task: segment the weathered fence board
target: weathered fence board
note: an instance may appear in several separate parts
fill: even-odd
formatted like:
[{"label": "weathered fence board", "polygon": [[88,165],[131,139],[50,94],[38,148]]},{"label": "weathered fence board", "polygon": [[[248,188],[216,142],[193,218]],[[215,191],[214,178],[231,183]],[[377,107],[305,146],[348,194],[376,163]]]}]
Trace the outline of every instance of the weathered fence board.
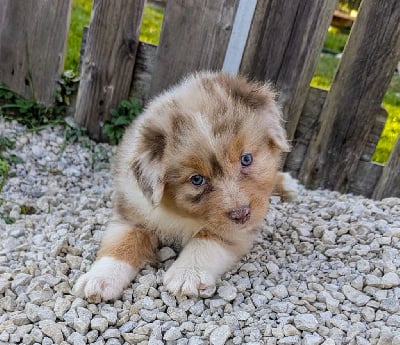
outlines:
[{"label": "weathered fence board", "polygon": [[237,6],[239,0],[210,0],[204,1],[190,0],[167,1],[162,29],[150,91],[152,96],[157,94],[169,86],[175,83],[188,73],[204,69],[211,70],[218,70],[222,68],[231,32]]},{"label": "weathered fence board", "polygon": [[333,83],[324,105],[319,122],[319,129],[313,137],[299,174],[301,181],[308,187],[314,188],[321,187],[346,192],[358,177],[356,172],[359,168],[359,163],[372,128],[375,123],[374,119],[395,69],[396,64],[400,57],[400,2],[396,0],[364,0],[359,11],[358,17],[353,27]]},{"label": "weathered fence board", "polygon": [[[292,176],[298,177],[299,171],[305,158],[306,153],[312,137],[317,131],[317,124],[326,98],[328,93],[327,91],[315,88],[310,88],[305,105],[299,120],[292,145],[292,149],[285,162],[284,170],[290,172]],[[356,174],[357,178],[353,179],[349,186],[348,192],[369,197],[371,197],[381,175],[383,168],[381,164],[371,162],[371,160],[378,142],[387,116],[387,112],[384,108],[380,107],[375,115],[373,128],[367,139],[367,143],[364,149],[357,168]]]},{"label": "weathered fence board", "polygon": [[374,192],[372,196],[376,199],[380,199],[392,196],[400,197],[400,136],[399,136],[396,143],[394,148],[392,151],[388,161],[384,167],[382,174],[375,188]]},{"label": "weathered fence board", "polygon": [[151,44],[140,42],[136,58],[135,66],[133,74],[133,81],[131,87],[130,93],[130,97],[135,97],[139,99],[143,104],[147,102],[149,96],[150,88],[151,81],[155,64],[154,62],[156,57],[157,50],[157,46]]},{"label": "weathered fence board", "polygon": [[88,129],[89,135],[96,140],[105,140],[105,135],[102,130],[104,122],[109,119],[109,109],[118,107],[121,100],[128,97],[131,84],[137,48],[139,43],[138,39],[144,4],[144,0],[123,0],[114,2],[105,0],[93,0],[92,19],[89,29],[83,61],[80,85],[78,93],[75,117],[78,123]]},{"label": "weathered fence board", "polygon": [[50,104],[54,101],[56,82],[63,70],[66,44],[66,38],[69,25],[71,5],[71,0],[1,0],[0,5],[0,82],[7,84],[12,90],[27,98],[32,98],[41,103]]},{"label": "weathered fence board", "polygon": [[308,87],[314,73],[323,44],[324,38],[332,18],[337,0],[310,0],[306,1],[298,0],[285,1],[279,0],[259,0],[240,69],[241,73],[259,80],[270,80],[275,83],[280,93],[280,102],[283,108],[284,118],[287,122],[287,130],[289,139],[293,138],[306,97],[308,91]]},{"label": "weathered fence board", "polygon": [[293,177],[297,177],[307,151],[309,143],[315,131],[318,122],[319,116],[327,95],[327,91],[316,88],[309,88],[309,90],[303,110],[299,119],[296,131],[293,139],[291,143],[291,152],[289,152],[285,161],[284,170],[290,172]]}]

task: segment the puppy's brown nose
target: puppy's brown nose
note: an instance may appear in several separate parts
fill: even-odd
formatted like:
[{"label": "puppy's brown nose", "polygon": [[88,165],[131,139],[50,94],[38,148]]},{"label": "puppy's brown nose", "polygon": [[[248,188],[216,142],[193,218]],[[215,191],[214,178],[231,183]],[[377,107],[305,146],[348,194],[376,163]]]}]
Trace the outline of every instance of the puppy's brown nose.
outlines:
[{"label": "puppy's brown nose", "polygon": [[251,211],[249,207],[247,206],[242,206],[244,207],[237,208],[232,210],[228,212],[228,218],[235,222],[235,223],[242,224],[243,224],[249,220],[250,218]]}]

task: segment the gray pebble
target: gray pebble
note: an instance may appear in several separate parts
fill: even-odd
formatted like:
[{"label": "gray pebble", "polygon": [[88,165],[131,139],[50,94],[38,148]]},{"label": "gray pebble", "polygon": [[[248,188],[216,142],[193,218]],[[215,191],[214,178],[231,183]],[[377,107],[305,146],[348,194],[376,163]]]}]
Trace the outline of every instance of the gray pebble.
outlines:
[{"label": "gray pebble", "polygon": [[231,335],[231,331],[229,327],[230,326],[224,325],[221,326],[216,328],[211,332],[210,337],[210,344],[213,345],[223,345]]},{"label": "gray pebble", "polygon": [[315,333],[311,334],[306,334],[304,337],[303,341],[303,345],[318,345],[322,343],[323,339],[319,334]]},{"label": "gray pebble", "polygon": [[92,319],[90,323],[90,326],[93,330],[97,330],[101,332],[101,333],[105,331],[108,327],[109,322],[108,321],[106,318],[100,317],[96,317]]},{"label": "gray pebble", "polygon": [[187,319],[187,315],[185,311],[180,309],[181,308],[169,307],[168,306],[167,313],[171,319],[181,323],[185,322]]},{"label": "gray pebble", "polygon": [[362,306],[366,305],[371,298],[358,290],[353,288],[351,285],[345,285],[342,287],[342,291],[347,298],[358,306]]},{"label": "gray pebble", "polygon": [[166,331],[163,338],[166,341],[175,341],[181,338],[182,336],[180,329],[177,327],[172,327]]},{"label": "gray pebble", "polygon": [[230,285],[223,285],[218,288],[218,295],[222,298],[227,301],[231,301],[235,299],[237,295],[237,291],[235,287]]},{"label": "gray pebble", "polygon": [[70,335],[69,335],[67,339],[68,343],[75,345],[85,345],[86,343],[86,338],[82,334],[75,332],[74,332]]},{"label": "gray pebble", "polygon": [[314,332],[317,328],[319,324],[317,320],[314,315],[310,314],[299,314],[294,317],[294,323],[296,328],[300,330],[305,331]]},{"label": "gray pebble", "polygon": [[172,248],[168,247],[164,247],[159,250],[158,255],[161,262],[164,262],[168,260],[176,257],[176,253],[175,252]]},{"label": "gray pebble", "polygon": [[51,338],[54,342],[54,343],[59,344],[64,340],[64,337],[62,332],[62,328],[60,324],[58,324],[51,320],[43,320],[39,322],[39,326],[42,332],[47,336]]},{"label": "gray pebble", "polygon": [[120,332],[119,329],[114,328],[110,328],[106,330],[102,335],[104,339],[117,338],[121,337],[120,336]]},{"label": "gray pebble", "polygon": [[104,305],[101,310],[100,314],[105,318],[106,318],[108,322],[110,325],[114,325],[116,322],[118,318],[117,314],[117,310],[113,307],[106,305]]},{"label": "gray pebble", "polygon": [[277,344],[282,345],[292,345],[299,344],[301,338],[297,335],[293,336],[291,336],[282,338],[278,340]]}]

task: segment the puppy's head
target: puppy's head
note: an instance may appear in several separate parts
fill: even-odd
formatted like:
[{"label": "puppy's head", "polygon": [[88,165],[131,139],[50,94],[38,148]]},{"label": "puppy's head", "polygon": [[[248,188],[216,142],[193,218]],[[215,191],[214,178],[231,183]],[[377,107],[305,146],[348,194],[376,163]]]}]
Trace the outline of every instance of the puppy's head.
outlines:
[{"label": "puppy's head", "polygon": [[267,209],[269,196],[272,190],[281,152],[290,150],[281,123],[281,113],[275,101],[275,95],[267,85],[247,81],[243,78],[235,77],[220,73],[201,73],[187,79],[181,84],[165,93],[153,101],[136,124],[134,143],[135,149],[135,156],[131,165],[133,173],[142,191],[154,204],[184,216],[199,219],[207,227],[228,229],[254,226],[261,222]]}]

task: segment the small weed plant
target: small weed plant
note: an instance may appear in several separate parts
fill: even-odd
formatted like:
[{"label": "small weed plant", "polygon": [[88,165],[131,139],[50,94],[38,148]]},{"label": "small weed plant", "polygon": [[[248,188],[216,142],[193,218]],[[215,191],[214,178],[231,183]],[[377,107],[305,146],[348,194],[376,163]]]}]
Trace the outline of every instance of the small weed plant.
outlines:
[{"label": "small weed plant", "polygon": [[143,109],[141,104],[138,99],[134,98],[129,99],[131,100],[123,100],[120,104],[119,109],[110,109],[111,120],[106,122],[103,129],[104,133],[109,137],[111,144],[116,145],[119,143],[127,126],[141,113]]},{"label": "small weed plant", "polygon": [[[78,136],[82,135],[83,131],[72,126],[68,123],[65,117],[68,108],[71,104],[76,93],[79,79],[70,71],[66,71],[57,83],[55,99],[54,103],[50,106],[46,106],[37,102],[34,98],[27,99],[12,91],[4,84],[0,84],[0,120],[16,120],[20,123],[26,126],[28,131],[36,131],[51,126],[60,125],[64,125],[64,137],[66,141],[71,142],[77,140]],[[11,138],[0,133],[0,195],[2,194],[5,183],[10,174],[10,169],[12,165],[24,163],[21,158],[9,152],[11,150],[15,148],[15,141]],[[9,200],[8,201],[20,206],[22,215],[30,213],[30,208],[25,205],[20,205],[16,202]],[[7,224],[13,223],[13,219],[6,215],[0,214],[0,218],[4,220]],[[0,204],[7,200],[0,198]]]},{"label": "small weed plant", "polygon": [[44,127],[56,125],[63,123],[63,118],[67,110],[67,107],[71,104],[73,95],[75,95],[77,90],[79,80],[72,71],[65,71],[60,81],[58,79],[54,105],[46,106],[37,102],[34,98],[27,99],[10,90],[5,84],[0,84],[0,115],[7,120],[16,120],[25,125],[31,130],[38,130]]},{"label": "small weed plant", "polygon": [[[6,137],[0,136],[0,194],[1,196],[7,177],[9,176],[10,166],[12,164],[18,164],[23,163],[22,159],[16,155],[8,152],[10,150],[14,149],[15,145],[14,141]],[[4,216],[0,213],[0,218],[4,220],[6,224],[10,224],[14,222],[14,220],[8,216]],[[5,201],[5,200],[0,197],[0,204]]]}]

